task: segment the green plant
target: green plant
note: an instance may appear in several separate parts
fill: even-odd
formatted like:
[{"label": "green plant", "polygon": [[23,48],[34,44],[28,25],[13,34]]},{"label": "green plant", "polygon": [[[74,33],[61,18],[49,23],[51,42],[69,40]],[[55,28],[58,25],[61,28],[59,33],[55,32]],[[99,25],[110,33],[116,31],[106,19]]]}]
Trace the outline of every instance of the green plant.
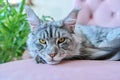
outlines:
[{"label": "green plant", "polygon": [[53,17],[49,16],[42,15],[41,19],[45,22],[51,21],[55,21]]},{"label": "green plant", "polygon": [[26,42],[27,36],[29,32],[29,26],[26,20],[26,15],[23,11],[25,2],[25,0],[22,0],[22,2],[20,6],[18,7],[20,8],[16,8],[10,5],[8,1],[6,0],[6,2],[3,2],[3,0],[0,0],[0,63],[2,63],[17,59],[21,59],[22,54],[26,48]]}]

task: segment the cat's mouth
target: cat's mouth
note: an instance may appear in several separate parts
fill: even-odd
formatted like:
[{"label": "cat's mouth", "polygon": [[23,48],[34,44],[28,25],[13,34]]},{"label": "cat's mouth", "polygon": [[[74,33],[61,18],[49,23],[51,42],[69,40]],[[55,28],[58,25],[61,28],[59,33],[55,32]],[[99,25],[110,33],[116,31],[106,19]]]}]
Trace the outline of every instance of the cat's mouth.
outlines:
[{"label": "cat's mouth", "polygon": [[47,64],[57,64],[61,62],[57,60],[56,60],[53,58],[49,61],[46,61]]},{"label": "cat's mouth", "polygon": [[44,59],[39,56],[36,56],[36,61],[37,63],[50,64],[57,64],[61,62],[53,59],[52,59],[49,61],[44,60]]},{"label": "cat's mouth", "polygon": [[60,61],[54,61],[56,60],[52,61],[46,62],[48,64],[52,64],[52,65],[60,63]]}]

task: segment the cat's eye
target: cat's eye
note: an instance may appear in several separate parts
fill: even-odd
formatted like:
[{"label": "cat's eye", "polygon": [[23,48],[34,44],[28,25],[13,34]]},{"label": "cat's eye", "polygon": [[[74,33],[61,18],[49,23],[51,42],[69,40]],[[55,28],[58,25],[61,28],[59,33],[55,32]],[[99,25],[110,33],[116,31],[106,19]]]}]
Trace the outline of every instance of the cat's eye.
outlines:
[{"label": "cat's eye", "polygon": [[59,44],[64,42],[65,40],[64,36],[62,39],[61,37],[58,41]]},{"label": "cat's eye", "polygon": [[42,44],[46,44],[46,40],[42,39],[39,39],[39,42]]}]

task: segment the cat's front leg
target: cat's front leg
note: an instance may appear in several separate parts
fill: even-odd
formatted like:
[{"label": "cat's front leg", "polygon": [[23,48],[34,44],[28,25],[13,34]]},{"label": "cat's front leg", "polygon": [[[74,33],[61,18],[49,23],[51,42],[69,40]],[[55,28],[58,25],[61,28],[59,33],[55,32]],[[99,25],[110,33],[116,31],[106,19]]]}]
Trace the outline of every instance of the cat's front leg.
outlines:
[{"label": "cat's front leg", "polygon": [[88,59],[97,60],[116,60],[120,59],[120,55],[119,52],[120,48],[114,48],[116,49],[108,48],[85,48],[84,51],[84,53],[82,54],[86,55],[87,60]]},{"label": "cat's front leg", "polygon": [[112,53],[112,51],[110,50],[105,50],[97,48],[85,48],[84,51],[84,53],[82,53],[86,56],[86,60],[87,59],[97,60],[95,59],[99,60],[103,60],[108,59],[116,53]]},{"label": "cat's front leg", "polygon": [[36,63],[41,63],[46,64],[46,61],[42,59],[38,54],[35,58]]}]

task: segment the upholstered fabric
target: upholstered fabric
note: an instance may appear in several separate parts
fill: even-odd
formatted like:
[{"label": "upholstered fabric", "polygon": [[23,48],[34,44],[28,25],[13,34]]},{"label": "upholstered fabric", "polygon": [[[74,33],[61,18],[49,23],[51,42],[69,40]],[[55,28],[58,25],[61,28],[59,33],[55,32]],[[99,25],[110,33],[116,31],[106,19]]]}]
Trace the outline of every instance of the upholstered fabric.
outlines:
[{"label": "upholstered fabric", "polygon": [[67,61],[57,65],[40,64],[38,64],[34,63],[34,61],[30,59],[31,60],[24,60],[12,62],[0,65],[0,80],[119,80],[120,78],[120,62],[108,61],[76,61]]},{"label": "upholstered fabric", "polygon": [[96,25],[106,27],[115,27],[120,26],[120,0],[75,0],[74,4],[74,8],[80,8],[81,10],[79,13],[77,23],[79,24],[83,24]]}]

